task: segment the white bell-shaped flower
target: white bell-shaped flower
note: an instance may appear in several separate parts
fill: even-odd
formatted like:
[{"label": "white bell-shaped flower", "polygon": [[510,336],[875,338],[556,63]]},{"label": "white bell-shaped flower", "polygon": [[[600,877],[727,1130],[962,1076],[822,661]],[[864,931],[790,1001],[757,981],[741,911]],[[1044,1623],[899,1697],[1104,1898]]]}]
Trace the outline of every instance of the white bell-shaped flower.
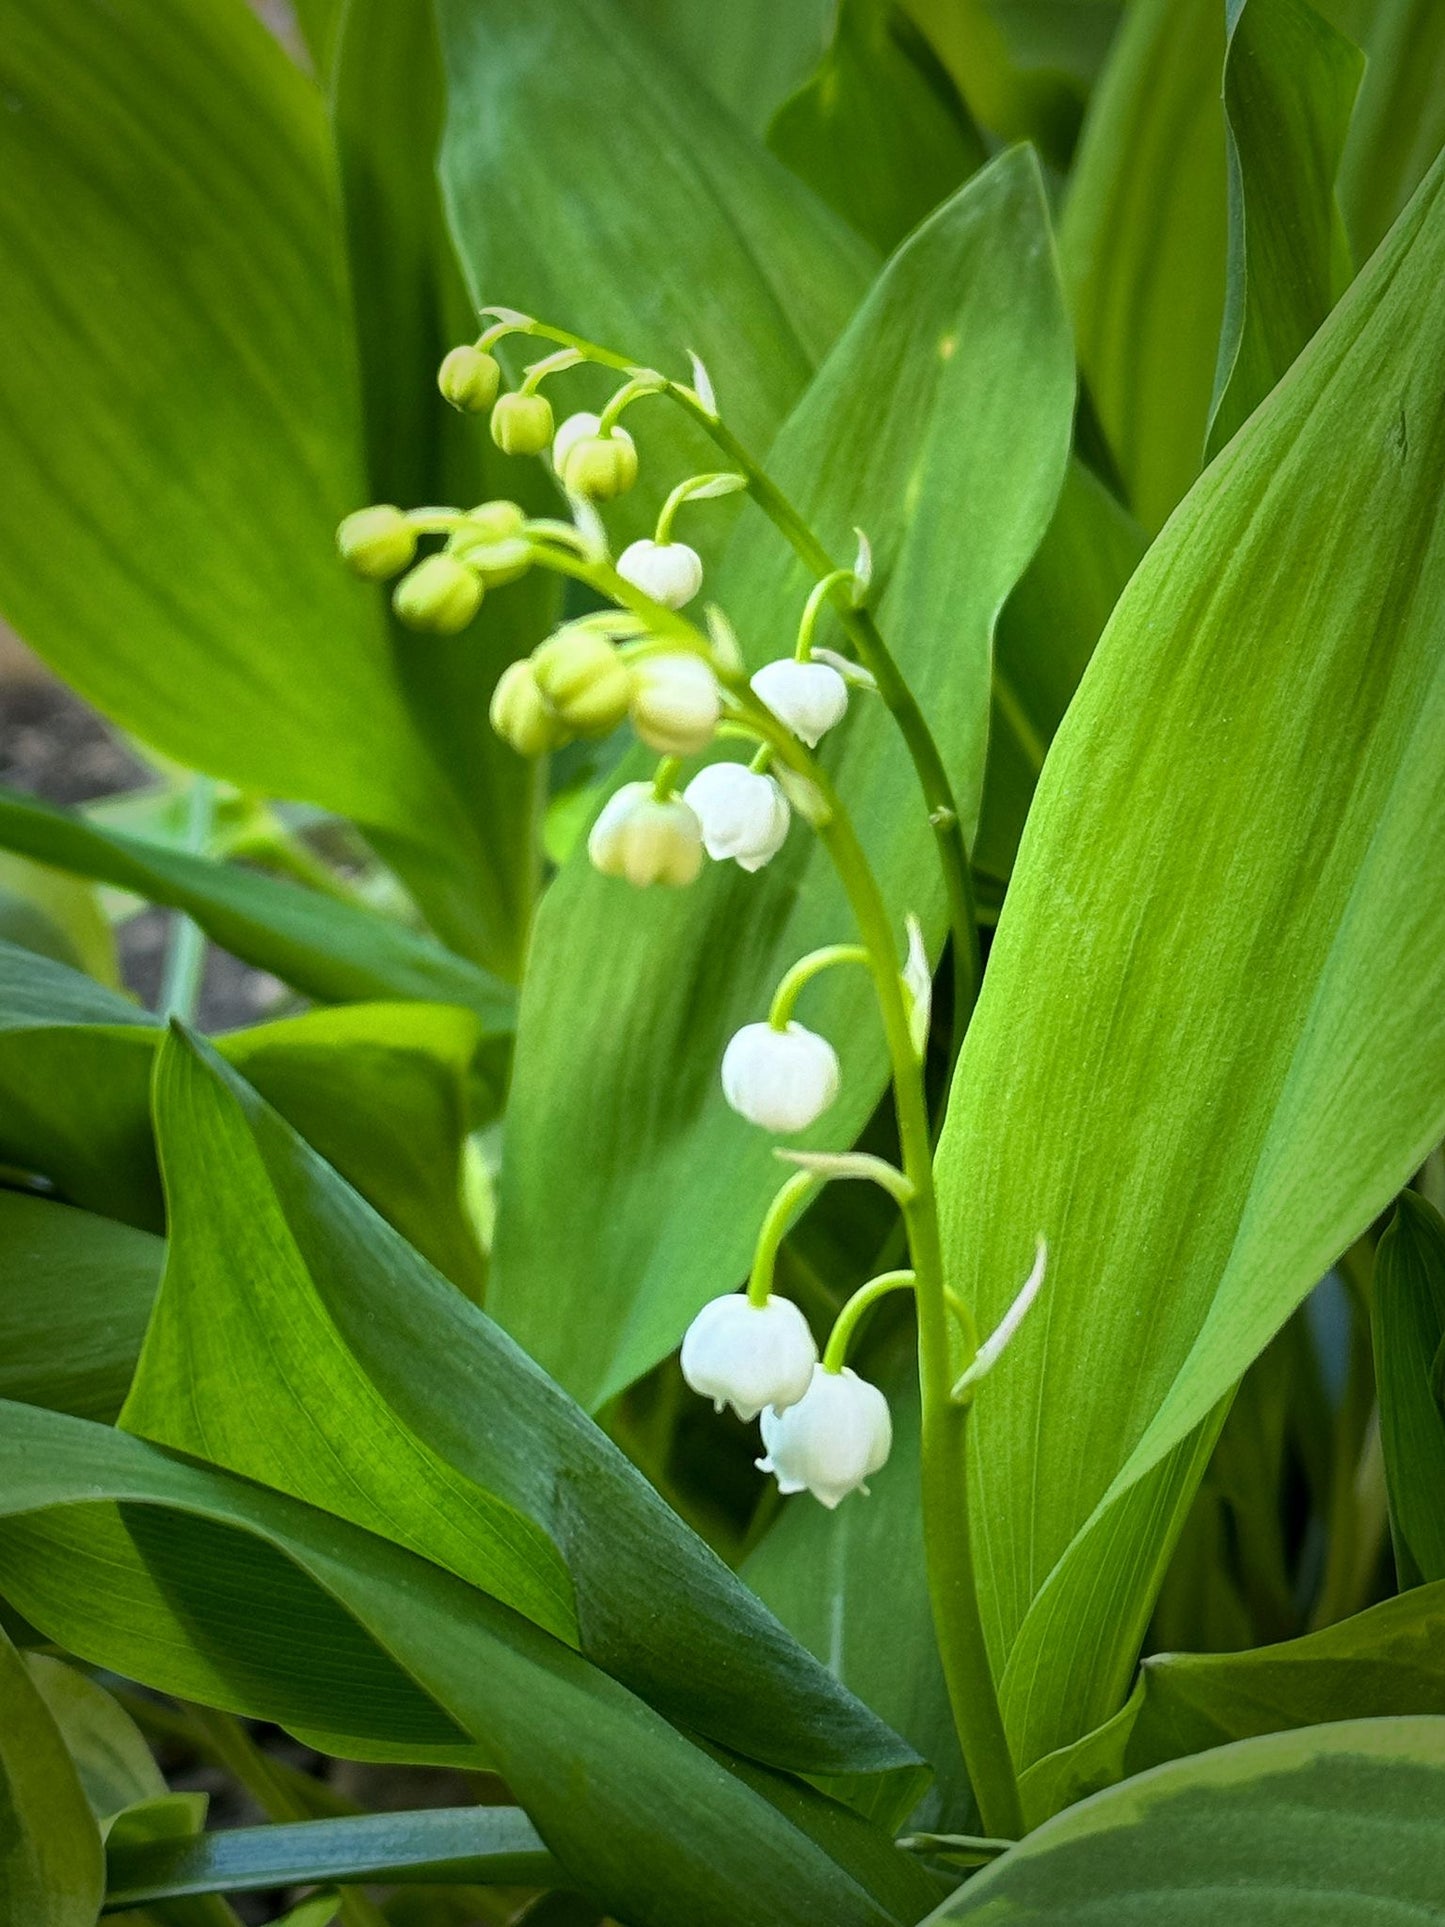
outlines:
[{"label": "white bell-shaped flower", "polygon": [[810,747],[815,746],[823,734],[841,720],[847,709],[848,693],[844,676],[826,663],[783,658],[765,665],[750,678],[755,694],[791,732]]},{"label": "white bell-shaped flower", "polygon": [[624,879],[638,887],[659,883],[682,886],[695,881],[703,862],[701,827],[693,810],[675,793],[664,801],[655,795],[653,783],[641,781],[623,785],[608,801],[594,823],[588,839],[588,852],[594,867],[606,876]]},{"label": "white bell-shaped flower", "polygon": [[595,412],[585,411],[575,413],[565,418],[557,428],[552,443],[552,460],[556,472],[561,475],[565,467],[567,456],[582,441],[597,437],[601,417]]},{"label": "white bell-shaped flower", "polygon": [[640,740],[661,754],[681,757],[698,753],[710,744],[721,716],[721,690],[713,670],[700,656],[678,652],[644,657],[634,665],[634,691],[631,709],[632,723]]},{"label": "white bell-shaped flower", "polygon": [[684,1379],[695,1392],[712,1400],[718,1412],[730,1404],[741,1420],[749,1421],[767,1406],[782,1409],[799,1401],[809,1389],[818,1355],[813,1336],[801,1311],[790,1300],[770,1295],[761,1307],[742,1294],[735,1293],[710,1301],[694,1319],[683,1340],[680,1361]]},{"label": "white bell-shaped flower", "polygon": [[674,541],[659,543],[650,539],[640,539],[630,544],[622,553],[616,565],[619,576],[656,601],[672,609],[681,609],[697,595],[703,582],[703,563],[697,552],[687,544]]},{"label": "white bell-shaped flower", "polygon": [[781,1411],[765,1410],[761,1426],[765,1456],[757,1461],[760,1469],[774,1476],[783,1495],[808,1490],[831,1510],[854,1490],[868,1491],[864,1481],[886,1463],[892,1444],[891,1414],[883,1393],[846,1367],[836,1373],[817,1365],[803,1399]]},{"label": "white bell-shaped flower", "polygon": [[743,870],[755,872],[774,856],[786,838],[791,816],[789,805],[775,779],[736,762],[719,762],[702,769],[685,788],[684,798],[700,818],[705,849],[714,860],[734,859]]},{"label": "white bell-shaped flower", "polygon": [[839,1093],[840,1069],[836,1053],[825,1038],[792,1021],[782,1030],[762,1021],[745,1026],[732,1037],[724,1053],[721,1070],[724,1095],[730,1106],[747,1120],[771,1132],[789,1134],[805,1130],[825,1112]]}]

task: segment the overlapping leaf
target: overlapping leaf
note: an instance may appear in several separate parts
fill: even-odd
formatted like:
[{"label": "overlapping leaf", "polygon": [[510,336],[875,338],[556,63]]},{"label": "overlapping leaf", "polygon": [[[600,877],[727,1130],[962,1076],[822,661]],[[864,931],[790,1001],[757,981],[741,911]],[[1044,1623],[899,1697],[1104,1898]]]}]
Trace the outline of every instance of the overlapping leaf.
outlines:
[{"label": "overlapping leaf", "polygon": [[1050,1281],[1043,1300],[977,1404],[974,1475],[979,1566],[1010,1727],[1023,1765],[1103,1721],[1121,1702],[1157,1580],[1228,1392],[1293,1307],[1445,1134],[1442,908],[1445,546],[1437,505],[1445,420],[1445,316],[1435,295],[1445,266],[1445,168],[1437,168],[1391,237],[1281,386],[1205,477],[1131,581],[1050,755],[953,1095],[939,1159],[953,1281],[990,1323],[1040,1230],[1050,1237]]},{"label": "overlapping leaf", "polygon": [[[568,1389],[594,1405],[624,1387],[674,1346],[693,1311],[744,1272],[762,1207],[780,1179],[770,1143],[725,1107],[715,1072],[729,1034],[762,1015],[781,973],[810,947],[852,937],[851,917],[825,857],[799,824],[779,858],[754,877],[720,865],[689,891],[635,897],[576,857],[550,892],[540,919],[524,1002],[491,1305],[498,1316]],[[969,835],[977,822],[987,733],[994,619],[1045,529],[1063,473],[1072,400],[1072,363],[1036,163],[1017,149],[976,177],[897,255],[776,444],[769,466],[828,543],[848,557],[863,526],[876,554],[879,619],[943,746]],[[942,886],[916,779],[888,715],[861,697],[828,746],[829,761],[898,921],[919,913],[936,954],[943,927]],[[756,510],[737,527],[717,590],[755,663],[787,652],[809,580]],[[831,1037],[843,1055],[843,1096],[809,1141],[844,1146],[860,1131],[883,1090],[886,1060],[868,986],[857,972],[835,972],[810,991],[802,1016]],[[878,398],[882,369],[893,383],[886,406]]]},{"label": "overlapping leaf", "polygon": [[1445,1221],[1425,1199],[1408,1190],[1400,1196],[1393,1221],[1377,1248],[1371,1305],[1381,1432],[1397,1566],[1401,1585],[1445,1578],[1445,1389],[1440,1372],[1445,1338]]},{"label": "overlapping leaf", "polygon": [[0,1631],[0,1899],[9,1921],[29,1927],[94,1927],[103,1895],[104,1875],[100,1833],[61,1735],[21,1656]]}]

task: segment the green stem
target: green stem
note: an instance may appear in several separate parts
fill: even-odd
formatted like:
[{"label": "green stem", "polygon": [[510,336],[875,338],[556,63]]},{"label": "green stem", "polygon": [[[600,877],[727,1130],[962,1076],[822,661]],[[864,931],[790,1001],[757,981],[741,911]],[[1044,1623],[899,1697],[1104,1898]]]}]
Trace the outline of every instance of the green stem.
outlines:
[{"label": "green stem", "polygon": [[801,1170],[783,1184],[769,1208],[759,1233],[747,1291],[748,1302],[756,1306],[763,1306],[770,1295],[779,1248],[798,1207],[823,1180],[816,1174]]},{"label": "green stem", "polygon": [[[207,938],[198,925],[181,912],[172,912],[158,1011],[163,1018],[179,1017],[186,1022],[194,1020],[204,973]],[[215,817],[216,786],[212,778],[198,774],[192,781],[188,796],[183,848],[190,854],[203,854],[209,841]]]},{"label": "green stem", "polygon": [[835,1373],[841,1372],[845,1364],[852,1338],[860,1321],[878,1300],[892,1291],[916,1287],[916,1275],[911,1269],[901,1269],[879,1275],[858,1289],[839,1312],[828,1341],[822,1362],[825,1370]]},{"label": "green stem", "polygon": [[820,973],[839,964],[854,963],[869,965],[871,961],[868,951],[861,945],[838,944],[824,947],[807,954],[789,969],[780,983],[772,1003],[768,1020],[773,1029],[784,1030],[790,1020],[798,997],[805,986]]}]

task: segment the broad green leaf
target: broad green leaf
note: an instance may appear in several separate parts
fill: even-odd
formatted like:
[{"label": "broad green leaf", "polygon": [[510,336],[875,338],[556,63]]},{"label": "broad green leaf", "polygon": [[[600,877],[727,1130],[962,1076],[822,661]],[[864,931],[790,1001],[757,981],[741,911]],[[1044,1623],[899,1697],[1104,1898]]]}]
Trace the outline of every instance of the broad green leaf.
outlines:
[{"label": "broad green leaf", "polygon": [[334,557],[333,528],[362,497],[353,348],[324,118],[317,94],[241,0],[161,0],[137,12],[90,0],[56,9],[7,0],[0,9],[0,81],[9,105],[0,125],[0,169],[7,183],[0,242],[7,294],[4,354],[0,358],[0,461],[9,479],[0,513],[0,606],[32,646],[96,704],[172,757],[259,791],[304,798],[398,835],[439,838],[449,820],[448,800],[394,673],[374,591],[348,578]]},{"label": "broad green leaf", "polygon": [[867,1504],[830,1511],[810,1501],[789,1502],[741,1571],[747,1583],[838,1679],[902,1733],[935,1768],[935,1782],[910,1818],[911,1828],[963,1831],[977,1819],[955,1732],[933,1631],[919,1508],[919,1409],[916,1352],[911,1320],[857,1368],[888,1395],[894,1423],[893,1450],[886,1468],[870,1480]]},{"label": "broad green leaf", "polygon": [[139,1906],[174,1897],[220,1892],[237,1893],[324,1882],[467,1882],[526,1887],[552,1884],[560,1872],[523,1812],[511,1807],[469,1807],[390,1813],[232,1830],[112,1852],[108,1857],[107,1903],[110,1907]]},{"label": "broad green leaf", "polygon": [[[530,466],[508,461],[494,449],[483,420],[458,414],[439,395],[434,374],[449,347],[477,333],[442,214],[436,169],[443,117],[440,59],[432,0],[349,0],[331,68],[331,104],[350,262],[362,383],[369,496],[380,502],[470,504],[528,488],[544,509],[547,487]],[[443,932],[463,932],[469,950],[511,977],[519,974],[537,876],[535,813],[540,771],[513,752],[490,728],[488,705],[497,676],[511,658],[528,653],[554,619],[555,578],[538,571],[488,598],[480,617],[458,638],[417,637],[396,626],[391,634],[396,672],[410,708],[457,796],[465,828],[439,858],[428,901],[448,891]]]},{"label": "broad green leaf", "polygon": [[156,1103],[172,1228],[170,1264],[123,1423],[363,1523],[510,1600],[695,1731],[792,1770],[831,1775],[914,1774],[917,1756],[828,1676],[682,1524],[612,1445],[486,1317],[446,1286],[237,1076],[173,1038],[157,1072]]},{"label": "broad green leaf", "polygon": [[652,1927],[686,1918],[702,1927],[804,1927],[822,1918],[849,1927],[911,1921],[929,1904],[928,1883],[876,1828],[798,1783],[705,1751],[577,1654],[482,1593],[398,1547],[278,1494],[109,1429],[25,1407],[1,1405],[0,1576],[7,1596],[70,1649],[148,1683],[193,1696],[197,1673],[215,1674],[207,1703],[294,1721],[307,1700],[324,1716],[351,1710],[356,1724],[412,1729],[429,1708],[432,1736],[458,1732],[445,1706],[486,1751],[549,1848],[614,1915]]},{"label": "broad green leaf", "polygon": [[676,56],[750,127],[760,134],[781,102],[800,85],[821,54],[829,35],[832,0],[792,0],[782,9],[769,0],[730,0],[725,8],[705,0],[624,0],[626,13],[642,27],[665,42]]},{"label": "broad green leaf", "polygon": [[1343,160],[1340,182],[1341,204],[1358,259],[1368,257],[1403,209],[1445,143],[1445,14],[1433,0],[1319,0],[1320,11],[1366,51],[1367,65]]},{"label": "broad green leaf", "polygon": [[90,975],[103,984],[116,986],[119,978],[114,936],[91,886],[56,869],[9,854],[0,854],[0,940],[28,948]]},{"label": "broad green leaf", "polygon": [[1078,131],[1084,89],[1067,69],[1075,66],[1085,46],[1095,42],[1101,17],[1106,39],[1114,10],[1106,0],[1074,0],[1075,30],[1087,20],[1082,37],[1055,36],[1026,0],[904,0],[908,10],[932,41],[979,126],[1004,140],[1034,140],[1046,160],[1058,168],[1067,165]]},{"label": "broad green leaf", "polygon": [[842,0],[832,40],[815,75],[777,111],[767,134],[771,149],[830,206],[885,254],[985,161],[985,149],[946,73],[896,0]]},{"label": "broad green leaf", "polygon": [[997,627],[987,768],[981,818],[971,854],[976,866],[994,878],[1008,878],[1044,757],[1098,639],[1146,545],[1142,529],[1090,469],[1075,457],[1070,461],[1054,515],[1038,549],[1001,612]]},{"label": "broad green leaf", "polygon": [[1061,1814],[981,1872],[931,1916],[928,1922],[1065,1923],[1080,1927],[1216,1927],[1223,1918],[1239,1927],[1396,1927],[1437,1919],[1441,1900],[1440,1815],[1445,1789],[1445,1719],[1411,1718],[1352,1721],[1299,1733],[1250,1740],[1153,1770]]},{"label": "broad green leaf", "polygon": [[22,1927],[95,1927],[104,1891],[103,1859],[100,1834],[60,1732],[23,1659],[0,1632],[0,1901],[6,1922]]},{"label": "broad green leaf", "polygon": [[1227,239],[1225,131],[1220,99],[1226,27],[1224,0],[1133,0],[1088,112],[1064,206],[1059,241],[1075,325],[1080,367],[1134,512],[1151,533],[1157,530],[1199,471],[1209,416],[1223,314]]},{"label": "broad green leaf", "polygon": [[75,1666],[42,1653],[27,1653],[23,1660],[63,1739],[95,1817],[102,1825],[128,1806],[167,1795],[167,1784],[139,1729],[110,1693]]},{"label": "broad green leaf", "polygon": [[[716,1074],[727,1037],[760,1016],[785,969],[809,948],[853,937],[851,916],[825,856],[800,823],[779,858],[753,877],[719,864],[687,891],[634,894],[575,856],[547,895],[529,969],[511,1107],[491,1303],[494,1313],[560,1381],[591,1406],[607,1400],[668,1353],[699,1306],[744,1275],[763,1206],[781,1180],[771,1142],[726,1108]],[[1045,528],[1063,475],[1072,401],[1072,367],[1037,164],[1019,148],[976,177],[897,254],[775,446],[769,467],[835,553],[851,559],[860,525],[877,559],[878,618],[943,747],[969,835],[977,823],[987,733],[993,624]],[[916,777],[882,705],[859,699],[827,743],[828,758],[902,931],[905,913],[919,914],[936,956],[945,922],[941,883]],[[757,510],[739,520],[717,587],[753,664],[787,650],[809,581]],[[871,990],[861,972],[835,971],[809,991],[803,1015],[841,1049],[843,1095],[808,1141],[838,1148],[857,1136],[883,1093],[887,1063]],[[879,400],[879,369],[891,371],[886,405]]]},{"label": "broad green leaf", "polygon": [[1281,377],[1328,313],[1350,276],[1348,244],[1334,197],[1334,185],[1364,64],[1358,49],[1333,30],[1305,0],[1231,0],[1224,82],[1230,221],[1225,303],[1207,453],[1217,452]]},{"label": "broad green leaf", "polygon": [[294,11],[317,75],[324,78],[330,72],[338,33],[349,0],[294,0]]},{"label": "broad green leaf", "polygon": [[[765,447],[866,289],[874,264],[871,252],[612,0],[571,0],[564,17],[523,0],[493,0],[481,9],[464,0],[440,0],[439,13],[450,100],[441,175],[451,226],[475,302],[508,304],[680,375],[690,348],[705,359],[730,424],[749,442]],[[675,432],[667,405],[654,402],[627,417],[642,454],[644,487],[667,465],[659,496],[685,471],[671,472],[680,456],[697,469],[718,465],[699,434]],[[577,181],[587,182],[586,219],[575,219],[573,196]],[[580,111],[576,77],[584,75],[587,110]],[[555,389],[565,407],[568,382]]]},{"label": "broad green leaf", "polygon": [[163,1256],[162,1242],[147,1232],[47,1199],[0,1191],[0,1396],[106,1422],[114,1419],[124,1401],[159,1280]]},{"label": "broad green leaf", "polygon": [[1353,1719],[1424,1714],[1445,1715],[1445,1666],[1440,1657],[1445,1624],[1445,1585],[1433,1584],[1389,1600],[1327,1628],[1290,1641],[1232,1653],[1204,1654],[1161,1652],[1144,1660],[1133,1695],[1118,1715],[1094,1733],[1038,1763],[1025,1778],[1023,1790],[1027,1811],[1038,1821],[1115,1781],[1164,1762],[1252,1736]]},{"label": "broad green leaf", "polygon": [[[115,1911],[109,1888],[109,1868],[114,1858],[160,1845],[164,1848],[191,1841],[202,1832],[207,1815],[208,1795],[201,1793],[167,1793],[137,1802],[116,1816],[106,1833],[107,1883],[107,1914]],[[155,1913],[125,1914],[123,1927],[204,1927],[241,1927],[235,1913],[223,1899],[213,1896],[169,1900],[159,1904]]]},{"label": "broad green leaf", "polygon": [[1445,1341],[1445,1220],[1421,1195],[1405,1190],[1398,1199],[1392,1223],[1377,1247],[1373,1278],[1372,1316],[1382,1444],[1396,1557],[1402,1585],[1445,1579],[1445,1390],[1440,1381],[1440,1362]]},{"label": "broad green leaf", "polygon": [[[342,1174],[460,1286],[475,1296],[482,1285],[482,1258],[462,1200],[466,1081],[478,1038],[472,1013],[440,1005],[364,1005],[305,1014],[229,1034],[218,1045]],[[67,1201],[147,1230],[161,1230],[163,1215],[148,1106],[151,1073],[162,1028],[128,1001],[48,962],[0,945],[6,977],[0,1008],[0,1159],[51,1182]]]},{"label": "broad green leaf", "polygon": [[989,1328],[1041,1231],[1052,1250],[1045,1297],[977,1402],[971,1463],[985,1614],[1015,1747],[1024,1766],[1106,1720],[1123,1699],[1152,1598],[1231,1389],[1287,1315],[1445,1135],[1440,859],[1445,780],[1437,745],[1445,722],[1445,534],[1438,517],[1438,452],[1445,440],[1445,312],[1435,296],[1445,267],[1445,168],[1439,170],[1276,392],[1202,479],[1129,583],[1048,758],[957,1077],[938,1160],[951,1279]]},{"label": "broad green leaf", "polygon": [[220,948],[272,973],[320,1003],[402,997],[456,1004],[474,1009],[491,1031],[510,1027],[512,994],[507,985],[433,941],[360,906],[253,871],[171,849],[121,830],[103,829],[66,810],[14,792],[0,791],[0,847],[188,913]]}]

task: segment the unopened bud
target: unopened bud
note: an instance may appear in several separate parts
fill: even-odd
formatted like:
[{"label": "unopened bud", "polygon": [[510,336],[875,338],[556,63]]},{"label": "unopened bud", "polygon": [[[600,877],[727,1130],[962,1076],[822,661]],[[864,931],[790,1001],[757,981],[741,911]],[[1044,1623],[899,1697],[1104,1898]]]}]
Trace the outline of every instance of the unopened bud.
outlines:
[{"label": "unopened bud", "polygon": [[408,566],[415,555],[418,535],[401,510],[393,505],[374,505],[349,514],[339,525],[336,539],[339,552],[346,563],[356,574],[370,580],[386,580]]},{"label": "unopened bud", "polygon": [[535,455],[544,452],[552,440],[553,415],[550,403],[545,396],[535,393],[511,392],[500,396],[491,413],[491,432],[494,442],[505,453],[511,455]]},{"label": "unopened bud", "polygon": [[637,479],[638,461],[634,442],[625,429],[615,426],[603,434],[598,416],[584,412],[568,418],[557,432],[553,447],[553,462],[560,480],[569,492],[594,501],[609,501],[629,490]]},{"label": "unopened bud", "polygon": [[645,657],[635,665],[632,711],[633,726],[642,741],[663,755],[686,756],[701,752],[712,739],[721,716],[721,691],[713,670],[698,656],[679,653]]},{"label": "unopened bud", "polygon": [[465,413],[481,413],[490,408],[497,399],[501,380],[501,368],[493,356],[474,344],[454,347],[443,360],[438,375],[438,385],[441,393],[452,406]]},{"label": "unopened bud", "polygon": [[633,691],[633,675],[608,637],[580,624],[568,624],[536,649],[532,658],[537,688],[568,728],[582,736],[604,736],[617,727],[626,717]]},{"label": "unopened bud", "polygon": [[521,659],[510,664],[499,679],[493,692],[489,713],[493,730],[523,756],[535,757],[558,747],[567,740],[567,730],[539,690],[532,661]]},{"label": "unopened bud", "polygon": [[393,606],[399,619],[409,628],[439,635],[455,635],[472,620],[482,600],[483,586],[477,575],[454,557],[440,552],[429,556],[402,578],[393,593]]},{"label": "unopened bud", "polygon": [[625,879],[638,888],[660,882],[681,887],[696,880],[703,863],[701,828],[693,811],[677,794],[659,800],[650,782],[635,782],[624,785],[610,798],[594,824],[588,840],[589,858],[602,875]]},{"label": "unopened bud", "polygon": [[696,596],[702,584],[703,568],[700,556],[688,544],[677,542],[658,543],[647,538],[631,543],[618,559],[617,570],[620,576],[655,601],[674,609],[681,609]]}]

